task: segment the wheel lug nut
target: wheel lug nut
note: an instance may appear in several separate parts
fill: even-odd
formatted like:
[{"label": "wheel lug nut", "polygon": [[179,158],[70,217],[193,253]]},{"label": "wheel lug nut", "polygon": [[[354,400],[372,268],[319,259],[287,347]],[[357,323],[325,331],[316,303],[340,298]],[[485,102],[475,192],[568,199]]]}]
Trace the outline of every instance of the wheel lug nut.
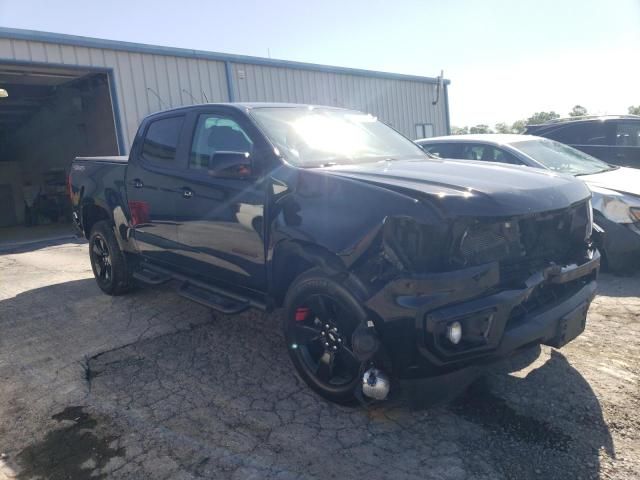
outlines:
[{"label": "wheel lug nut", "polygon": [[340,338],[337,339],[338,343],[342,343],[342,339]]},{"label": "wheel lug nut", "polygon": [[323,330],[321,333],[322,336],[325,336],[326,334],[325,330],[324,332]]},{"label": "wheel lug nut", "polygon": [[324,345],[326,346],[324,347],[329,347],[329,343],[327,342],[326,341]]},{"label": "wheel lug nut", "polygon": [[325,328],[328,329],[330,328],[330,325],[329,324],[325,324]]},{"label": "wheel lug nut", "polygon": [[332,348],[335,352],[337,350],[337,346],[333,346]]}]

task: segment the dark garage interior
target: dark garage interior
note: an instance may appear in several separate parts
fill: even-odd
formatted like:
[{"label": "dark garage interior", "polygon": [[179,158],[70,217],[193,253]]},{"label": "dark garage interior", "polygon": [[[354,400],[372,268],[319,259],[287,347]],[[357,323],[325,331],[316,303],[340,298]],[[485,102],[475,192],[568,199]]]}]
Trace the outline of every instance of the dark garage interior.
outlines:
[{"label": "dark garage interior", "polygon": [[106,72],[28,65],[0,64],[0,163],[0,241],[17,241],[47,236],[54,232],[70,231],[70,206],[66,191],[66,180],[71,161],[75,156],[118,155],[118,147],[113,108],[109,85],[109,78]]}]

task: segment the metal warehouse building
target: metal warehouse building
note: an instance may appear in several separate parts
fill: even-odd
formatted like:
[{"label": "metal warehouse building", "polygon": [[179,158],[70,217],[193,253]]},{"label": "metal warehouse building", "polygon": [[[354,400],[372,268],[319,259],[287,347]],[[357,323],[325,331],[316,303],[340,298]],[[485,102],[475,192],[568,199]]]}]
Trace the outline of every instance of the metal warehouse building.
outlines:
[{"label": "metal warehouse building", "polygon": [[37,211],[36,221],[47,223],[63,220],[67,214],[64,194],[65,176],[72,158],[78,156],[127,154],[139,122],[145,116],[159,110],[196,103],[240,101],[275,101],[331,105],[352,108],[371,113],[411,138],[446,134],[449,130],[447,81],[430,78],[176,48],[172,48],[16,29],[0,28],[0,87],[9,95],[0,99],[0,226],[22,224],[25,220],[25,203],[33,202]]}]

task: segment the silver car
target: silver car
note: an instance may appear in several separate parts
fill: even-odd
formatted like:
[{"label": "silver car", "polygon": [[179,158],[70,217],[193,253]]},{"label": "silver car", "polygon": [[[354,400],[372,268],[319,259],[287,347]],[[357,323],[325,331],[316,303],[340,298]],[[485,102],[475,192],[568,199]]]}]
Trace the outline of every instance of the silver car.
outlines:
[{"label": "silver car", "polygon": [[626,271],[636,268],[640,265],[640,169],[610,165],[587,154],[561,143],[538,136],[509,134],[478,134],[476,135],[458,135],[415,140],[424,150],[436,157],[474,161],[504,163],[546,169],[554,172],[574,175],[585,181],[592,191],[595,222],[605,230],[604,238],[599,246],[610,269],[616,271]]}]

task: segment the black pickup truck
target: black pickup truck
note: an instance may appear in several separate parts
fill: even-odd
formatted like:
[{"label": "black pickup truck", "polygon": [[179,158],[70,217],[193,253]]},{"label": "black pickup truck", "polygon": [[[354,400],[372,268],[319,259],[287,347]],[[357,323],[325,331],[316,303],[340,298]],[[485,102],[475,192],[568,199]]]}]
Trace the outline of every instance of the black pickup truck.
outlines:
[{"label": "black pickup truck", "polygon": [[589,188],[573,177],[504,164],[432,159],[409,140],[368,114],[338,108],[285,104],[213,104],[186,107],[153,114],[142,121],[128,157],[76,158],[69,178],[74,220],[88,241],[91,264],[99,287],[110,296],[125,293],[134,282],[154,285],[171,281],[182,295],[229,315],[252,307],[269,310],[282,306],[285,343],[297,372],[312,389],[334,402],[350,402],[354,397],[384,399],[392,382],[435,376],[502,358],[529,346],[542,344],[560,347],[584,331],[588,307],[595,294],[600,255],[591,243],[592,219]]}]

